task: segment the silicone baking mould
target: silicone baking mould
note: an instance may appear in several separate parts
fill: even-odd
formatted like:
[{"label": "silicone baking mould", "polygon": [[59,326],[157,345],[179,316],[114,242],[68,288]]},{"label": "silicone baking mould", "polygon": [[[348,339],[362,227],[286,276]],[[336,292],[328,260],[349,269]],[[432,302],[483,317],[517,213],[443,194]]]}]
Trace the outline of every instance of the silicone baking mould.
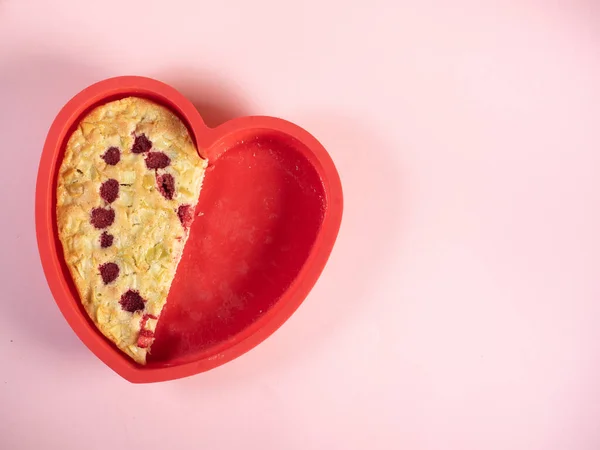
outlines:
[{"label": "silicone baking mould", "polygon": [[[127,76],[107,79],[85,89],[68,102],[57,115],[48,133],[41,158],[36,187],[36,229],[39,251],[45,275],[55,301],[68,323],[82,341],[99,359],[130,382],[143,383],[170,380],[203,372],[232,360],[259,344],[283,324],[300,305],[321,274],[335,242],[342,218],[342,190],[339,176],[332,160],[321,144],[305,130],[287,121],[271,117],[244,117],[235,119],[215,128],[208,128],[190,100],[168,85],[150,78]],[[152,352],[145,366],[138,365],[121,352],[96,329],[84,310],[64,260],[56,226],[56,179],[67,141],[80,119],[94,107],[127,96],[144,97],[168,107],[186,123],[201,153],[209,162],[191,233],[157,329]]]}]

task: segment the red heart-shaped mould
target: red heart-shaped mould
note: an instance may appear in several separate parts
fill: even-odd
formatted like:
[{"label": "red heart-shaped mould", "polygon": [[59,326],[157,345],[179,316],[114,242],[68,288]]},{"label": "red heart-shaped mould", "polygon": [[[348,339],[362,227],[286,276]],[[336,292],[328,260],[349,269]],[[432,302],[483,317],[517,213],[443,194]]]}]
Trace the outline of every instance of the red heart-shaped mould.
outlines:
[{"label": "red heart-shaped mould", "polygon": [[[128,76],[108,79],[88,87],[68,102],[58,114],[49,131],[40,161],[36,190],[36,229],[39,251],[46,278],[57,305],[76,334],[95,355],[125,379],[136,383],[163,381],[188,376],[208,370],[234,359],[262,342],[289,318],[313,287],[324,267],[337,237],[342,215],[342,190],[339,177],[333,162],[321,144],[305,130],[287,121],[270,117],[244,117],[232,120],[214,129],[208,128],[192,103],[172,87],[150,78]],[[100,104],[128,96],[138,96],[148,98],[169,108],[186,123],[202,154],[210,160],[191,233],[157,329],[152,355],[145,366],[137,365],[100,334],[84,310],[63,257],[56,224],[56,176],[67,140],[82,116]]]}]

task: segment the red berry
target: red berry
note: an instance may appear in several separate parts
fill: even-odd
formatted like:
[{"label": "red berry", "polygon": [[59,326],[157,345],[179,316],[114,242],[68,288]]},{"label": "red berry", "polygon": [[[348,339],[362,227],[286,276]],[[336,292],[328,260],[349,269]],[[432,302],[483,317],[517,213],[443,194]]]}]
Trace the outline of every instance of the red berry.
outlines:
[{"label": "red berry", "polygon": [[118,277],[120,270],[117,264],[110,262],[111,263],[106,263],[100,266],[99,269],[101,276],[103,280],[104,284],[108,284],[115,280]]},{"label": "red berry", "polygon": [[154,340],[154,334],[152,331],[148,330],[141,330],[138,338],[137,345],[138,347],[143,348],[147,348],[151,345],[153,340]]},{"label": "red berry", "polygon": [[159,319],[155,316],[151,314],[144,314],[140,322],[140,328],[143,329],[144,329],[146,324],[149,319],[153,319],[155,320]]},{"label": "red berry", "polygon": [[104,231],[100,237],[100,244],[101,248],[106,248],[112,246],[114,238],[114,236]]},{"label": "red berry", "polygon": [[91,214],[91,223],[95,228],[100,229],[106,228],[114,222],[115,214],[114,210],[110,208],[93,208]]},{"label": "red berry", "polygon": [[191,206],[192,205],[181,205],[178,207],[177,214],[182,225],[185,229],[189,228],[193,220],[193,212]]},{"label": "red berry", "polygon": [[169,165],[171,161],[169,157],[165,153],[161,152],[149,152],[146,157],[146,165],[148,169],[161,169],[165,168]]},{"label": "red berry", "polygon": [[120,150],[116,147],[111,147],[106,150],[106,151],[104,155],[102,155],[102,160],[103,158],[106,163],[107,164],[112,165],[116,165],[120,160]]},{"label": "red berry", "polygon": [[175,189],[174,179],[172,175],[168,174],[164,174],[156,177],[158,189],[161,194],[168,200],[172,200],[174,195]]},{"label": "red berry", "polygon": [[144,299],[140,296],[139,292],[133,290],[129,290],[122,295],[120,300],[120,304],[123,310],[133,313],[133,312],[144,309]]},{"label": "red berry", "polygon": [[119,194],[119,184],[117,180],[113,179],[109,179],[103,183],[100,188],[100,195],[107,203],[111,203],[115,201]]},{"label": "red berry", "polygon": [[146,134],[141,134],[140,136],[136,136],[134,142],[132,149],[132,152],[137,154],[141,153],[145,153],[151,149],[152,145],[151,141],[144,135]]}]

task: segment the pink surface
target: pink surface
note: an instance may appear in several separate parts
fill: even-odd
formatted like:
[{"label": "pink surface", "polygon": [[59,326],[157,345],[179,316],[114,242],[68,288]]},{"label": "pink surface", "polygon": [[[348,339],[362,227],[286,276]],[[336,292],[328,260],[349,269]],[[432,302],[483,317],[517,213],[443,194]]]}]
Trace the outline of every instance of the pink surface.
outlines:
[{"label": "pink surface", "polygon": [[[0,335],[0,449],[243,449],[579,449],[600,449],[600,236],[600,14],[595,0],[533,1],[424,1],[375,0],[367,3],[313,0],[289,4],[275,1],[233,2],[142,1],[58,2],[0,0],[0,134],[4,158],[2,180]],[[287,324],[253,352],[209,373],[165,384],[130,386],[91,355],[69,329],[50,296],[38,259],[34,233],[33,206],[37,164],[47,127],[62,104],[83,87],[105,77],[123,74],[147,75],[167,81],[195,101],[210,125],[244,113],[278,115],[297,123],[315,134],[330,152],[340,171],[346,198],[344,223],[329,264],[311,295]]]}]

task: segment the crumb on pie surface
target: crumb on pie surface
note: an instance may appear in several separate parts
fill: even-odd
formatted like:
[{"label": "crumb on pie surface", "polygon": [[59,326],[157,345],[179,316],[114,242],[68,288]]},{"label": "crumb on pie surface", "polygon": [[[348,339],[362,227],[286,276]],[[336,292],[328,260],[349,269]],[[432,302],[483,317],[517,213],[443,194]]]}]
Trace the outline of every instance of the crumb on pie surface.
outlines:
[{"label": "crumb on pie surface", "polygon": [[164,305],[188,236],[190,222],[181,218],[181,208],[193,210],[197,203],[207,162],[200,157],[184,124],[170,110],[145,99],[129,97],[102,105],[83,118],[69,139],[58,175],[56,208],[59,237],[63,246],[64,256],[86,311],[101,332],[138,363],[145,364],[157,322]]}]

